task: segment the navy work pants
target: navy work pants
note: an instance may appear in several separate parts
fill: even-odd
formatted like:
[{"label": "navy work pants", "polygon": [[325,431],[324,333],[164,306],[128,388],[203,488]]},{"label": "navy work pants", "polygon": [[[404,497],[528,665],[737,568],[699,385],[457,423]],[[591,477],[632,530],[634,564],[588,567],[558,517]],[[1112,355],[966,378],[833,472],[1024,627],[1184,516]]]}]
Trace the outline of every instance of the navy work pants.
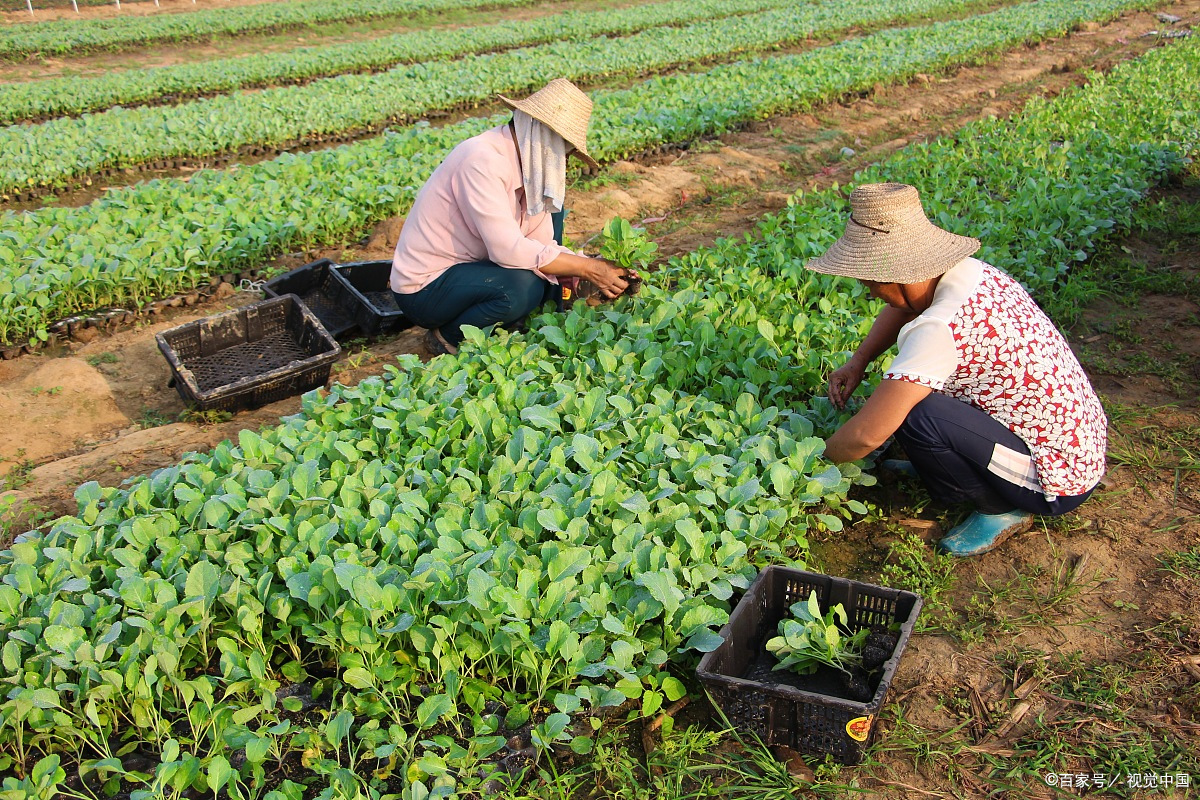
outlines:
[{"label": "navy work pants", "polygon": [[421,327],[439,329],[445,340],[456,347],[463,338],[461,326],[470,325],[485,329],[497,324],[506,325],[523,319],[547,300],[557,297],[560,287],[543,280],[530,270],[504,268],[489,260],[456,264],[418,292],[410,294],[394,293],[396,303],[405,316]]},{"label": "navy work pants", "polygon": [[[427,328],[438,328],[446,341],[457,346],[463,338],[461,327],[466,324],[484,328],[497,324],[505,325],[519,321],[544,303],[553,300],[558,302],[561,311],[561,287],[542,280],[528,270],[504,268],[487,260],[457,264],[417,293],[404,295],[393,293],[399,309],[417,325]],[[562,245],[565,219],[570,210],[564,209],[551,215],[553,238]]]},{"label": "navy work pants", "polygon": [[1041,515],[1060,515],[1073,510],[1091,495],[1092,489],[1081,495],[1047,500],[1042,492],[1012,483],[989,469],[998,445],[1026,456],[1030,453],[1023,441],[1005,426],[980,409],[946,395],[933,392],[915,406],[896,433],[896,437],[934,499],[942,503],[969,503],[980,513],[995,514],[1018,509]]}]

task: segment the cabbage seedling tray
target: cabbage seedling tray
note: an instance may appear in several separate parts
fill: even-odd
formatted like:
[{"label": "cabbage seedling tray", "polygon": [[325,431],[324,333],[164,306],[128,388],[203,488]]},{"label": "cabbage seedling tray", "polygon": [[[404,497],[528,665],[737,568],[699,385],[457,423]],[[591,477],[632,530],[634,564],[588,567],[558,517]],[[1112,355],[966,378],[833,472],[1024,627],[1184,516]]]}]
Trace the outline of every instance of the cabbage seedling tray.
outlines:
[{"label": "cabbage seedling tray", "polygon": [[[842,764],[857,764],[874,734],[878,712],[883,705],[902,654],[911,635],[922,601],[916,594],[832,576],[773,565],[763,570],[736,606],[722,632],[723,644],[703,656],[697,669],[699,679],[730,722],[740,730],[756,735],[766,744],[786,746],[797,752],[820,756],[829,755]],[[778,625],[793,604],[805,599],[815,591],[823,615],[834,605],[841,604],[849,617],[849,633],[865,628],[897,636],[895,647],[872,682],[874,693],[867,703],[847,699],[832,667],[807,676],[787,670],[772,670],[778,662],[764,645],[777,634]]]},{"label": "cabbage seedling tray", "polygon": [[156,340],[171,369],[174,385],[184,401],[201,410],[237,410],[256,407],[324,385],[341,350],[314,314],[296,295],[287,294],[183,325],[158,334]]}]

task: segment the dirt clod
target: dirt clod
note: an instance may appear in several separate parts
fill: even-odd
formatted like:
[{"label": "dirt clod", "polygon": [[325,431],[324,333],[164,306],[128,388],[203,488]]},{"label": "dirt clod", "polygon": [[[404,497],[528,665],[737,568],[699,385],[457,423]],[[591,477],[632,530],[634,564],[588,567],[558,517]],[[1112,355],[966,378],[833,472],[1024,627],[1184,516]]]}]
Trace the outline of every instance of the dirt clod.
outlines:
[{"label": "dirt clod", "polygon": [[100,337],[100,331],[93,327],[76,327],[72,332],[71,337],[74,341],[85,344],[94,341]]}]

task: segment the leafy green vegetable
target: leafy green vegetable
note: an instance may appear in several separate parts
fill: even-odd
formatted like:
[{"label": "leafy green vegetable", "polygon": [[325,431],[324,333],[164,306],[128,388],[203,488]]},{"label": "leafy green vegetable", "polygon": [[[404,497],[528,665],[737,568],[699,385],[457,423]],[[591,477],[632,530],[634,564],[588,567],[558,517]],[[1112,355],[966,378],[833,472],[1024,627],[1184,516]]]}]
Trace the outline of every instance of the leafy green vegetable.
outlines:
[{"label": "leafy green vegetable", "polygon": [[649,267],[658,248],[657,244],[650,239],[643,228],[634,228],[628,221],[615,216],[607,222],[602,230],[602,241],[600,249],[600,256],[613,262],[618,266],[628,270],[639,271]]},{"label": "leafy green vegetable", "polygon": [[773,670],[790,669],[800,674],[812,674],[823,664],[850,674],[852,668],[861,665],[863,644],[870,633],[869,628],[863,628],[850,635],[844,633],[850,623],[842,604],[835,604],[822,616],[816,592],[811,592],[807,600],[793,604],[789,610],[792,616],[781,620],[778,627],[779,635],[767,641],[765,648],[779,659]]},{"label": "leafy green vegetable", "polygon": [[[68,186],[99,170],[130,167],[166,158],[205,156],[251,146],[284,147],[309,140],[374,129],[389,123],[415,120],[437,109],[471,108],[490,101],[500,92],[514,93],[541,87],[547,73],[580,81],[638,74],[764,49],[810,37],[815,29],[830,30],[918,13],[930,9],[955,10],[971,0],[843,0],[826,0],[825,4],[789,6],[752,15],[707,19],[679,28],[664,25],[624,37],[558,41],[501,53],[462,56],[401,66],[375,74],[345,74],[294,86],[283,86],[252,93],[239,92],[170,106],[116,108],[92,115],[0,129],[0,194],[40,187]],[[969,47],[980,47],[978,36]]]},{"label": "leafy green vegetable", "polygon": [[[231,172],[198,171],[190,181],[156,181],[112,192],[84,208],[0,214],[0,344],[45,339],[52,320],[99,307],[133,305],[205,282],[212,276],[252,268],[278,252],[340,241],[378,219],[406,211],[422,181],[457,142],[505,119],[472,119],[436,130],[423,126],[333,150],[285,156]],[[1077,105],[1071,125],[1054,122],[1054,113],[1035,110],[1014,122],[993,120],[971,127],[960,145],[953,140],[912,149],[871,174],[895,181],[891,170],[906,170],[921,187],[941,185],[940,169],[953,170],[954,191],[924,195],[940,215],[956,214],[946,225],[971,225],[971,232],[997,244],[982,255],[1032,286],[1046,284],[1094,247],[1148,187],[1177,165],[1196,115],[1186,113],[1196,76],[1189,63],[1153,77],[1171,91],[1146,97],[1135,77],[1104,100],[1103,117]],[[601,159],[620,158],[655,144],[721,132],[751,119],[792,111],[851,90],[977,57],[980,53],[1137,5],[1116,0],[1084,4],[1059,0],[1028,4],[955,23],[881,33],[803,54],[728,65],[702,73],[655,78],[629,90],[596,93],[592,133]],[[793,239],[772,237],[770,250],[760,256],[773,275],[822,251],[846,210],[838,188],[808,195],[780,216],[764,222],[764,232],[794,230]],[[1058,210],[1071,222],[1052,229],[1041,226],[1043,197],[1073,197]],[[1037,242],[1024,239],[1024,231],[1040,231]]]},{"label": "leafy green vegetable", "polygon": [[[357,774],[396,774],[412,797],[447,796],[505,743],[500,724],[530,725],[537,743],[589,750],[588,724],[623,704],[634,717],[653,712],[684,690],[670,673],[716,645],[736,590],[745,589],[758,564],[803,557],[807,531],[863,513],[847,496],[852,486],[872,482],[855,464],[826,464],[820,434],[834,419],[818,398],[824,373],[869,330],[876,307],[859,285],[807,272],[802,262],[832,241],[844,223],[844,195],[805,195],[752,236],[672,259],[663,270],[673,291],[647,286],[644,302],[535,318],[527,335],[468,333],[461,359],[403,360],[383,377],[306,396],[300,414],[117,488],[86,484],[76,492],[78,512],[0,552],[0,652],[8,685],[0,703],[0,761],[6,795],[47,797],[94,778],[143,797],[225,791],[275,800],[369,794]],[[1148,182],[1167,173],[1198,140],[1196,111],[1200,42],[1159,48],[1084,89],[1033,105],[1016,120],[975,124],[954,137],[911,148],[861,179],[907,179],[921,186],[932,217],[950,226],[952,207],[967,226],[990,225],[989,251],[1004,265],[1047,286],[1071,257],[1095,248],[1106,218],[1117,224]],[[275,782],[276,767],[298,754],[306,786]],[[1070,239],[1062,214],[1095,228]]]}]

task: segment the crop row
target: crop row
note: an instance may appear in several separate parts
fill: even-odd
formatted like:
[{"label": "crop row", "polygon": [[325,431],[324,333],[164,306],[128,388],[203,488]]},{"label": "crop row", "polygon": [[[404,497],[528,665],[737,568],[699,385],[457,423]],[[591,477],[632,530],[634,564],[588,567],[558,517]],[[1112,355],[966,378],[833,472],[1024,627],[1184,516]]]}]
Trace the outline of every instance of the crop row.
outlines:
[{"label": "crop row", "polygon": [[[608,310],[583,309],[535,319],[527,336],[470,336],[461,356],[421,365],[410,355],[385,377],[305,397],[303,411],[272,430],[251,434],[119,489],[80,486],[78,513],[0,554],[0,658],[12,684],[0,709],[0,747],[18,776],[5,779],[6,798],[43,796],[67,778],[60,763],[80,764],[93,782],[122,779],[157,796],[199,791],[261,797],[271,772],[304,753],[305,778],[329,783],[340,797],[396,771],[418,796],[467,788],[513,727],[532,722],[535,745],[591,749],[591,718],[620,703],[634,716],[651,715],[683,690],[670,671],[712,646],[735,593],[762,562],[804,558],[806,532],[863,511],[845,496],[860,472],[822,463],[820,438],[834,424],[818,394],[823,374],[871,325],[871,307],[862,286],[806,272],[802,263],[834,240],[845,222],[845,195],[837,189],[805,195],[760,226],[760,235],[672,259],[655,287]],[[1012,121],[984,120],[952,137],[908,148],[859,179],[915,180],[935,222],[983,238],[981,257],[1046,289],[1053,277],[1096,247],[1103,232],[1127,219],[1144,191],[1200,146],[1200,100],[1186,90],[1200,81],[1200,42],[1164,47],[1052,102],[1035,101]],[[299,690],[318,683],[329,700],[328,712],[302,714]],[[285,781],[268,800],[295,800],[303,787]],[[136,769],[119,755],[136,749]]]},{"label": "crop row", "polygon": [[436,13],[453,10],[515,7],[532,4],[533,0],[356,0],[353,4],[335,0],[302,0],[283,3],[272,2],[226,8],[146,16],[130,16],[100,19],[55,21],[15,24],[0,28],[0,59],[15,59],[38,55],[65,56],[100,50],[116,51],[153,44],[238,35],[333,23]]},{"label": "crop row", "polygon": [[[308,154],[292,154],[230,172],[198,171],[190,181],[156,181],[113,192],[86,207],[0,215],[0,343],[11,343],[28,334],[44,338],[48,323],[78,311],[140,302],[193,286],[212,275],[255,268],[285,249],[339,241],[374,221],[406,211],[422,182],[456,143],[505,119],[472,119],[439,129],[420,126],[354,145]],[[798,55],[739,62],[701,73],[655,78],[630,89],[594,94],[594,152],[603,160],[619,159],[664,142],[684,142],[727,131],[747,121],[798,110],[843,94],[970,60],[1012,44],[1066,30],[1079,22],[1141,5],[1140,0],[1099,0],[1082,9],[1076,0],[1043,0],[967,20],[885,32]]]},{"label": "crop row", "polygon": [[629,8],[587,12],[569,11],[551,16],[482,26],[411,31],[368,41],[292,50],[190,64],[122,71],[93,77],[72,76],[20,83],[0,84],[0,124],[70,115],[168,98],[173,100],[215,94],[243,88],[302,82],[318,77],[383,69],[397,64],[509,49],[560,40],[576,40],[603,35],[626,34],[654,27],[743,14],[791,4],[792,0],[674,0]]},{"label": "crop row", "polygon": [[679,28],[659,27],[623,38],[557,42],[505,52],[401,66],[379,74],[342,75],[299,86],[220,96],[169,107],[117,108],[75,119],[60,118],[35,126],[16,125],[0,130],[0,193],[41,186],[66,185],[105,169],[121,169],[166,158],[209,156],[251,146],[282,147],[299,142],[377,128],[389,122],[412,119],[436,110],[470,107],[493,101],[497,93],[520,93],[544,83],[547,74],[583,81],[638,74],[762,49],[853,26],[921,13],[956,10],[971,0],[831,0],[823,4],[781,8],[751,15],[703,21]]}]

